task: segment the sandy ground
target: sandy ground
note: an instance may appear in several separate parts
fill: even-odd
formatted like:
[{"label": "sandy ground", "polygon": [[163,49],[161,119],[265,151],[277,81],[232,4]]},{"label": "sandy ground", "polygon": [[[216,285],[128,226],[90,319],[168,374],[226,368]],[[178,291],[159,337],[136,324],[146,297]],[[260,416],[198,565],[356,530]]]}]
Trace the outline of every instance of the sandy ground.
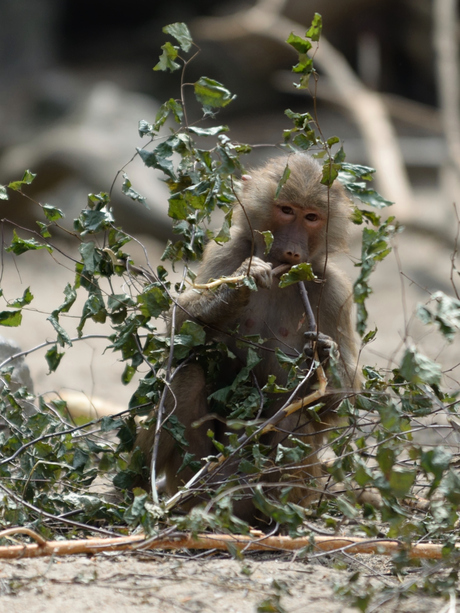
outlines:
[{"label": "sandy ground", "polygon": [[[0,563],[0,610],[10,613],[41,613],[45,610],[50,613],[57,613],[65,609],[77,613],[101,612],[121,613],[135,611],[209,613],[219,611],[230,613],[252,613],[256,611],[267,611],[297,613],[350,613],[356,609],[348,607],[336,593],[334,587],[343,584],[347,574],[319,563],[315,564],[274,556],[247,557],[243,562],[207,554],[206,558],[175,555],[143,557],[122,555],[79,556],[54,559],[34,559]],[[444,602],[437,599],[412,597],[399,601],[386,597],[375,602],[376,610],[389,613],[393,611],[427,613],[441,610]],[[377,586],[372,569],[364,569],[363,581],[368,586]],[[399,581],[392,580],[384,568],[382,577],[386,584],[396,586]]]},{"label": "sandy ground", "polygon": [[[272,607],[258,610],[273,611],[337,613],[350,611],[334,593],[333,586],[346,580],[352,571],[338,571],[325,566],[283,557],[247,558],[248,574],[244,574],[242,563],[220,556],[209,555],[196,557],[169,554],[148,556],[106,555],[53,559],[37,559],[0,562],[0,611],[61,613],[64,607],[75,613],[83,612],[178,611],[223,611],[241,613],[256,611],[263,599],[272,598]],[[378,339],[362,354],[362,363],[387,365],[400,350],[405,340],[416,343],[447,369],[460,362],[458,345],[448,345],[436,334],[425,329],[412,318],[415,305],[428,299],[428,291],[439,289],[450,292],[452,242],[446,240],[444,244],[425,235],[408,232],[399,238],[397,251],[380,266],[373,279],[374,294],[369,301],[370,325],[379,327]],[[48,377],[43,348],[27,357],[37,392],[67,388],[82,391],[89,397],[95,395],[124,409],[136,384],[125,387],[119,382],[123,366],[111,351],[103,352],[104,342],[100,340],[83,340],[69,350],[57,372]],[[73,277],[71,262],[58,265],[45,252],[22,255],[15,265],[6,258],[2,284],[7,299],[17,298],[29,284],[36,297],[20,328],[1,330],[27,350],[56,335],[43,312],[49,312],[63,301],[63,288]],[[411,598],[398,605],[393,602],[376,607],[380,611],[441,611],[446,603],[428,598],[418,599]],[[146,239],[150,259],[155,263],[161,248]],[[458,388],[458,367],[446,376],[446,384]],[[277,605],[274,578],[284,586]],[[361,567],[367,582],[374,582],[372,569]],[[377,570],[385,581],[390,580],[384,563]],[[354,273],[352,259],[348,258],[346,264],[352,277]],[[102,333],[100,327],[88,325],[88,332]],[[69,329],[71,318],[61,321]],[[143,262],[139,251],[138,264]]]}]

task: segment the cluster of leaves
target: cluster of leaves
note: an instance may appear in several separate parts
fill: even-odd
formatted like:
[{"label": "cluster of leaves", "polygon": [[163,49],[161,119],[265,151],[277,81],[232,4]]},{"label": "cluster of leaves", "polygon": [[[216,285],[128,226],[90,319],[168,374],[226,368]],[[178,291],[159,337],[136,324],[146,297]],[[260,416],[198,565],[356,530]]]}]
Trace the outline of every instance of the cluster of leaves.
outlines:
[{"label": "cluster of leaves", "polygon": [[[1,511],[3,524],[46,523],[50,519],[77,527],[114,523],[141,524],[148,533],[159,529],[159,520],[167,521],[164,509],[152,503],[149,494],[137,488],[133,501],[128,492],[144,469],[142,457],[134,448],[137,415],[146,415],[160,402],[173,368],[183,360],[197,359],[216,382],[230,352],[225,345],[208,342],[203,328],[187,321],[173,338],[158,332],[157,320],[166,316],[173,302],[167,271],[162,265],[146,270],[137,268],[126,250],[131,238],[115,225],[109,193],[89,194],[87,206],[74,222],[72,234],[79,242],[80,258],[75,267],[75,280],[64,288],[64,301],[47,317],[57,335],[45,354],[49,369],[54,372],[66,351],[83,336],[86,322],[110,323],[109,348],[118,352],[125,365],[122,382],[128,385],[141,365],[149,365],[132,397],[126,416],[113,416],[83,427],[67,421],[63,402],[39,402],[32,414],[23,408],[31,399],[26,389],[11,387],[12,360],[0,364],[3,384],[0,405],[5,426],[0,434],[0,467],[3,497]],[[414,421],[437,410],[455,416],[459,407],[457,398],[442,391],[440,367],[410,346],[389,376],[369,366],[364,366],[364,390],[354,401],[344,400],[338,410],[349,425],[333,433],[330,444],[336,457],[329,470],[336,483],[344,484],[344,492],[320,501],[309,511],[288,502],[289,488],[283,490],[277,502],[267,499],[262,487],[255,487],[254,503],[262,513],[286,527],[293,536],[310,532],[305,517],[320,519],[326,527],[335,528],[345,520],[356,532],[373,537],[381,533],[408,542],[428,535],[448,544],[459,518],[460,480],[453,468],[453,453],[440,447],[428,450],[413,442]],[[235,98],[220,82],[203,77],[191,84],[182,79],[179,98],[164,102],[153,122],[139,121],[139,135],[150,140],[137,152],[147,167],[162,171],[170,191],[168,212],[178,239],[167,244],[162,260],[186,264],[184,277],[194,278],[187,264],[200,258],[206,241],[228,242],[233,205],[237,199],[237,177],[243,169],[241,159],[252,147],[230,140],[227,125],[208,125],[215,113]],[[363,227],[362,254],[354,287],[358,331],[365,343],[372,341],[377,331],[367,331],[366,300],[372,291],[368,280],[377,263],[391,252],[391,238],[399,228],[391,216],[384,221],[376,211],[391,204],[370,187],[373,169],[345,162],[345,154],[337,137],[323,139],[316,116],[287,110],[293,127],[285,131],[282,147],[289,151],[312,151],[324,161],[322,182],[328,186],[339,179],[356,202],[351,219]],[[244,431],[246,446],[234,431],[224,444],[210,433],[218,454],[227,459],[238,457],[238,471],[256,480],[263,476],[269,451],[255,435],[260,415],[260,390],[254,386],[252,371],[260,359],[256,351],[249,348],[247,362],[232,384],[216,390],[208,400],[230,429]],[[249,528],[233,515],[231,489],[238,485],[237,477],[222,486],[212,507],[194,509],[188,516],[168,518],[180,528],[195,532],[208,528],[241,532]],[[163,29],[175,42],[166,42],[155,70],[185,70],[197,51],[185,24],[175,23]],[[18,256],[32,250],[44,249],[53,252],[52,231],[61,226],[62,210],[40,204],[45,219],[24,239],[15,231],[8,251]],[[433,323],[450,343],[460,326],[460,302],[438,292],[430,305],[420,307],[419,318],[428,325]],[[304,89],[316,74],[308,52],[321,33],[321,19],[317,14],[304,39],[291,35],[287,41],[299,52],[299,62],[294,68]],[[288,446],[278,445],[274,461],[277,466],[292,467],[304,461],[312,451],[309,445],[291,436]],[[284,394],[295,388],[301,378],[300,361],[277,351],[279,361],[288,372],[286,386],[281,386],[270,376],[264,392]],[[114,484],[125,492],[118,505],[88,494],[88,486],[102,473],[115,474]],[[20,326],[22,313],[34,299],[29,287],[19,299],[9,302],[0,315],[1,326]],[[172,415],[165,425],[183,451],[184,465],[198,466],[197,459],[189,456],[182,424]],[[86,294],[75,338],[71,338],[62,324],[81,291]],[[200,126],[188,124],[184,90],[191,87],[205,120]],[[7,199],[9,190],[22,192],[35,176],[27,170],[23,178],[0,189],[0,198]],[[430,502],[417,516],[403,502],[417,493]],[[282,281],[287,284],[311,277],[309,266],[299,266]],[[126,174],[121,190],[136,203],[145,204],[145,198],[135,190]],[[222,228],[213,233],[208,224],[216,208],[225,213]],[[378,491],[380,503],[363,502],[363,490]],[[313,421],[318,419],[318,406],[307,409]],[[123,279],[120,292],[112,290],[115,279]],[[278,189],[289,179],[288,163]],[[263,340],[254,337],[247,339],[254,348]],[[268,250],[272,236],[264,236]],[[174,290],[183,290],[184,280]]]}]

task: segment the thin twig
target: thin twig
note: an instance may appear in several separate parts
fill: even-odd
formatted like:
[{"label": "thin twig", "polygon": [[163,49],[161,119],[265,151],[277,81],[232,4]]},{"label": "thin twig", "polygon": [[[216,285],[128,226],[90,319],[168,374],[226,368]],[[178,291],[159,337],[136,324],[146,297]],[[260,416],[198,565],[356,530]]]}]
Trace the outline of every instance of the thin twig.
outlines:
[{"label": "thin twig", "polygon": [[[195,289],[212,289],[226,283],[229,284],[233,284],[238,283],[243,281],[247,278],[248,274],[245,274],[232,277],[222,277],[216,280],[205,283],[193,283],[192,287]],[[272,269],[272,275],[276,277],[281,275],[288,271],[292,266],[288,264],[282,264]]]}]

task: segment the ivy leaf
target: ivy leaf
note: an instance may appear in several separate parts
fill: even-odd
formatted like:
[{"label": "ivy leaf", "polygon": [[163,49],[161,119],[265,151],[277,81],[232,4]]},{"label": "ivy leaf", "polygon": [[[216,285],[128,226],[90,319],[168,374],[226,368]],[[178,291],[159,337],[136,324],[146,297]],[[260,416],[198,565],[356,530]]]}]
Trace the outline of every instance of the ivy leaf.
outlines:
[{"label": "ivy leaf", "polygon": [[163,28],[163,32],[170,35],[176,39],[180,46],[183,51],[188,52],[192,46],[193,42],[190,32],[186,24],[181,22],[177,22],[166,26]]},{"label": "ivy leaf", "polygon": [[416,476],[416,471],[397,469],[391,471],[389,480],[389,484],[391,492],[395,497],[399,498],[403,498],[407,496],[415,480]]},{"label": "ivy leaf", "polygon": [[311,40],[316,42],[319,41],[322,29],[322,18],[320,14],[315,12],[310,28],[307,31],[305,36]]},{"label": "ivy leaf", "polygon": [[194,88],[196,99],[206,108],[221,108],[226,106],[234,100],[236,96],[231,94],[231,92],[224,87],[221,83],[207,77],[202,77],[194,83]]},{"label": "ivy leaf", "polygon": [[292,141],[295,146],[304,151],[308,151],[317,141],[316,136],[313,130],[311,130],[306,133],[301,133],[296,135]]},{"label": "ivy leaf", "polygon": [[168,296],[158,287],[152,286],[154,287],[149,287],[141,294],[137,296],[137,300],[141,313],[146,317],[150,317],[157,318],[165,311],[169,309],[170,303]]},{"label": "ivy leaf", "polygon": [[[137,148],[138,153],[146,166],[155,168],[161,170],[172,179],[176,180],[172,161],[167,157],[168,153],[164,150],[160,150],[160,146],[154,151],[148,151],[144,149]],[[169,155],[172,155],[172,150],[169,146],[170,151]]]},{"label": "ivy leaf", "polygon": [[69,335],[60,324],[58,320],[58,311],[54,311],[47,319],[51,323],[58,334],[57,342],[63,347],[64,345],[73,346]]},{"label": "ivy leaf", "polygon": [[9,199],[7,191],[6,186],[2,185],[0,185],[0,200],[7,200]]},{"label": "ivy leaf", "polygon": [[85,209],[81,212],[80,217],[74,220],[74,229],[80,232],[81,236],[84,236],[89,233],[98,233],[109,229],[114,221],[114,220],[111,210],[104,208],[106,209],[97,210]]},{"label": "ivy leaf", "polygon": [[172,72],[179,69],[181,65],[174,61],[178,56],[178,48],[174,46],[169,42],[166,42],[161,48],[163,52],[159,59],[159,62],[154,66],[153,71],[166,71],[168,70]]},{"label": "ivy leaf", "polygon": [[292,266],[288,272],[281,275],[279,285],[280,288],[288,287],[288,286],[301,281],[313,281],[316,277],[312,269],[311,264],[303,262],[303,263],[296,265]]},{"label": "ivy leaf", "polygon": [[288,165],[287,163],[284,169],[283,174],[279,182],[278,183],[277,188],[275,194],[275,200],[277,200],[281,191],[282,188],[286,183],[290,175],[290,169]]},{"label": "ivy leaf", "polygon": [[122,192],[134,201],[137,201],[144,205],[147,208],[149,208],[146,202],[146,198],[133,189],[132,188],[132,184],[127,175],[123,174]]},{"label": "ivy leaf", "polygon": [[274,239],[273,235],[271,231],[264,231],[259,233],[263,236],[265,247],[264,254],[267,255],[269,254],[274,241]]},{"label": "ivy leaf", "polygon": [[49,373],[54,372],[58,367],[63,356],[65,355],[63,351],[61,354],[58,350],[57,345],[54,346],[46,352],[45,357],[48,364],[49,369]]},{"label": "ivy leaf", "polygon": [[403,357],[400,367],[399,372],[408,382],[416,384],[424,384],[432,386],[438,386],[441,381],[441,366],[417,351],[415,346],[407,349]]},{"label": "ivy leaf", "polygon": [[84,271],[88,273],[93,274],[97,271],[101,262],[102,258],[93,241],[89,241],[80,245],[79,249],[82,259],[84,266]]},{"label": "ivy leaf", "polygon": [[204,345],[206,340],[206,334],[202,326],[195,322],[188,320],[183,323],[180,330],[180,334],[183,336],[186,336],[190,338],[190,347],[192,347],[200,345]]},{"label": "ivy leaf", "polygon": [[312,47],[311,43],[309,41],[291,33],[286,41],[290,45],[300,54],[307,54]]},{"label": "ivy leaf", "polygon": [[231,220],[233,211],[231,209],[226,215],[223,222],[222,226],[220,230],[216,236],[214,236],[214,240],[218,243],[224,243],[230,241],[230,234]]},{"label": "ivy leaf", "polygon": [[0,325],[11,327],[17,327],[21,324],[22,320],[22,314],[20,310],[15,311],[0,311]]},{"label": "ivy leaf", "polygon": [[375,208],[381,209],[392,205],[392,202],[384,198],[375,190],[367,187],[365,181],[371,181],[376,170],[367,166],[346,163],[342,163],[338,176],[339,180],[350,193],[354,197],[358,198],[362,202]]},{"label": "ivy leaf", "polygon": [[36,176],[37,175],[33,173],[29,170],[25,170],[22,180],[11,182],[8,184],[8,188],[9,188],[15,191],[19,191],[24,185],[29,185],[32,183]]},{"label": "ivy leaf", "polygon": [[67,313],[75,301],[77,296],[76,292],[72,286],[68,283],[65,288],[64,291],[65,300],[63,304],[62,304],[56,309],[55,313]]},{"label": "ivy leaf", "polygon": [[20,298],[12,302],[9,306],[17,308],[21,308],[29,304],[30,304],[34,297],[30,291],[30,287],[28,287],[24,292],[22,298]]},{"label": "ivy leaf", "polygon": [[38,243],[34,238],[28,240],[20,238],[17,234],[15,230],[13,230],[13,239],[10,246],[5,250],[8,252],[12,252],[17,255],[20,255],[28,251],[35,250],[47,249],[50,253],[53,251],[51,247],[47,245]]},{"label": "ivy leaf", "polygon": [[63,212],[59,209],[48,204],[42,205],[42,209],[46,217],[49,221],[56,221],[64,217],[64,216]]},{"label": "ivy leaf", "polygon": [[423,305],[419,305],[417,311],[418,317],[426,324],[436,323],[444,337],[450,342],[452,342],[456,334],[460,329],[460,300],[448,296],[442,292],[437,292],[431,296],[431,300],[435,303],[435,310]]},{"label": "ivy leaf", "polygon": [[341,167],[341,164],[332,163],[331,159],[324,162],[322,169],[322,177],[321,182],[322,184],[330,187],[338,176],[339,171]]},{"label": "ivy leaf", "polygon": [[431,489],[436,488],[439,484],[445,471],[449,468],[450,463],[452,459],[452,454],[441,446],[440,446],[421,453],[420,466],[425,472],[433,474],[434,478]]},{"label": "ivy leaf", "polygon": [[154,131],[158,131],[164,124],[171,113],[172,113],[176,122],[180,124],[183,118],[183,109],[181,103],[173,99],[164,102],[157,113],[154,126],[150,126],[147,122],[140,122],[139,127],[139,133],[141,137],[146,134],[150,134]]}]

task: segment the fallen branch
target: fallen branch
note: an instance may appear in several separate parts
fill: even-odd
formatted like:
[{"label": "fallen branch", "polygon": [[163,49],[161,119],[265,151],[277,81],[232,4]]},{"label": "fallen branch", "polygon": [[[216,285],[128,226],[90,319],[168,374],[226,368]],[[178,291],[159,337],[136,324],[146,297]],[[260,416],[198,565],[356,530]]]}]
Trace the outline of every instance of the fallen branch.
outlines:
[{"label": "fallen branch", "polygon": [[164,538],[150,539],[142,535],[134,535],[129,537],[84,539],[67,541],[46,541],[39,535],[31,530],[22,528],[13,528],[0,532],[0,537],[9,537],[15,533],[26,533],[37,541],[36,543],[0,547],[0,559],[11,559],[35,557],[73,555],[82,553],[93,554],[110,551],[124,551],[186,549],[207,550],[215,549],[226,551],[230,547],[243,551],[294,551],[307,548],[314,554],[318,552],[337,553],[345,550],[348,554],[392,555],[404,550],[410,559],[441,559],[443,555],[443,545],[430,543],[406,544],[396,540],[386,539],[369,539],[340,536],[336,537],[314,536],[303,537],[294,539],[287,536],[256,537],[244,535],[212,535],[202,534],[195,537],[182,533],[177,533]]}]

